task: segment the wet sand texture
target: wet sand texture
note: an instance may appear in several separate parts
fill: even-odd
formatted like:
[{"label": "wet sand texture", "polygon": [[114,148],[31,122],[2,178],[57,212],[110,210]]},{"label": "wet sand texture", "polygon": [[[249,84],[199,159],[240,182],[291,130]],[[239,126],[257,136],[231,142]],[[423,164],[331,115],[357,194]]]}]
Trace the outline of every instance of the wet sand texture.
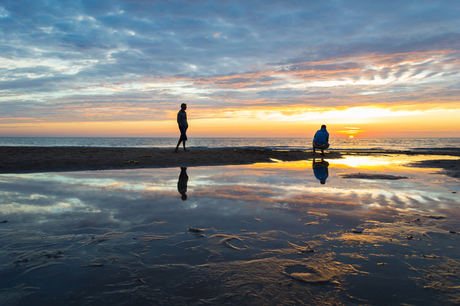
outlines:
[{"label": "wet sand texture", "polygon": [[[119,169],[148,168],[177,167],[248,164],[260,162],[270,162],[274,159],[285,161],[305,160],[312,157],[310,152],[298,151],[251,150],[247,149],[236,150],[232,149],[196,149],[174,153],[172,149],[147,149],[125,148],[79,148],[67,147],[63,148],[47,147],[0,147],[0,173],[24,173],[70,171],[98,170]],[[327,158],[340,158],[340,153],[327,153]]]},{"label": "wet sand texture", "polygon": [[[440,159],[438,160],[428,160],[412,163],[411,166],[417,167],[443,169],[439,172],[455,178],[460,178],[460,159],[456,161],[454,161],[446,159]],[[452,156],[458,156],[456,154]]]},{"label": "wet sand texture", "polygon": [[[184,203],[177,189],[178,174],[184,169],[142,169],[135,171],[103,171],[6,175],[1,175],[0,256],[0,305],[74,304],[80,305],[325,305],[455,305],[460,303],[460,265],[458,254],[460,210],[457,179],[434,173],[432,169],[415,169],[399,165],[378,169],[379,173],[406,176],[414,179],[362,182],[334,177],[336,172],[345,170],[340,164],[330,163],[331,181],[319,188],[309,163],[301,162],[297,168],[290,163],[255,165],[189,168],[188,200]],[[378,157],[377,160],[399,159],[402,163],[410,160],[406,155]],[[372,175],[375,168],[355,171]],[[455,159],[445,164],[459,163]],[[127,167],[137,167],[132,161]]]},{"label": "wet sand texture", "polygon": [[[150,168],[181,167],[227,165],[234,165],[270,162],[274,160],[285,161],[295,161],[312,159],[311,151],[285,151],[241,149],[193,149],[186,152],[181,150],[177,154],[171,149],[108,148],[45,147],[0,147],[0,173],[24,173],[95,170]],[[444,160],[435,161],[429,160],[417,165],[423,167],[442,168],[449,176],[460,177],[460,161]],[[410,152],[392,151],[358,152],[349,151],[345,152],[330,151],[323,158],[328,159],[335,159],[347,155],[380,155],[384,154],[433,155],[433,152]],[[436,152],[436,155],[460,156],[460,153],[453,152]]]}]

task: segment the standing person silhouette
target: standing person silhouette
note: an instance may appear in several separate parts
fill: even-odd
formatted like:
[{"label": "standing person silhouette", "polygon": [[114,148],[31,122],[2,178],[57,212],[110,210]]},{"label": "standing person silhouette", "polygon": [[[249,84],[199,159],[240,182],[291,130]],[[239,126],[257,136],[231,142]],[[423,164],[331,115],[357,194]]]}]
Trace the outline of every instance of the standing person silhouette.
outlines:
[{"label": "standing person silhouette", "polygon": [[178,153],[179,146],[183,141],[183,147],[185,152],[186,150],[186,143],[187,139],[186,132],[188,128],[187,115],[185,111],[187,109],[187,105],[183,102],[181,105],[181,110],[178,112],[177,117],[177,122],[179,127],[180,133],[180,138],[178,142],[174,152]]},{"label": "standing person silhouette", "polygon": [[313,141],[313,151],[312,155],[315,155],[316,149],[322,150],[321,151],[321,155],[324,155],[324,150],[325,150],[329,148],[329,142],[328,144],[329,138],[329,134],[326,129],[326,125],[322,125],[320,130],[318,130],[315,134]]}]

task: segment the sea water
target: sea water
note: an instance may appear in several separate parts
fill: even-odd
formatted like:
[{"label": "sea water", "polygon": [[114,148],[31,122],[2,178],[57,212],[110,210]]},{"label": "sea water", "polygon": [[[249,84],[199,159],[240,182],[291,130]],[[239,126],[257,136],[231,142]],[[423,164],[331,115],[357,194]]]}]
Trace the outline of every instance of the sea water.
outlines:
[{"label": "sea water", "polygon": [[[130,148],[173,148],[177,143],[178,138],[147,138],[125,137],[0,137],[0,146],[29,146],[62,147],[107,147]],[[330,142],[331,146],[329,150],[397,150],[460,151],[460,138],[355,138],[351,139],[347,138],[333,138]],[[249,149],[296,150],[307,150],[311,149],[311,138],[301,138],[190,138],[187,143],[187,148],[201,148],[214,149],[218,148]]]}]

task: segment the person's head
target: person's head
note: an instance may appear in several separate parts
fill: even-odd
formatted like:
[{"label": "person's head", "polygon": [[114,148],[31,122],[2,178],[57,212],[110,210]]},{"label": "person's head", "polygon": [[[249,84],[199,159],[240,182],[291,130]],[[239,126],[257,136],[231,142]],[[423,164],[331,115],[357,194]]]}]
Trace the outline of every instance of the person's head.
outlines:
[{"label": "person's head", "polygon": [[187,196],[186,193],[182,193],[181,196],[182,201],[186,201],[187,200]]},{"label": "person's head", "polygon": [[187,106],[186,103],[182,103],[181,106],[181,110],[186,110]]},{"label": "person's head", "polygon": [[326,182],[326,180],[321,180],[320,182],[321,184],[325,184]]},{"label": "person's head", "polygon": [[322,125],[321,128],[322,129],[326,129],[326,125]]}]

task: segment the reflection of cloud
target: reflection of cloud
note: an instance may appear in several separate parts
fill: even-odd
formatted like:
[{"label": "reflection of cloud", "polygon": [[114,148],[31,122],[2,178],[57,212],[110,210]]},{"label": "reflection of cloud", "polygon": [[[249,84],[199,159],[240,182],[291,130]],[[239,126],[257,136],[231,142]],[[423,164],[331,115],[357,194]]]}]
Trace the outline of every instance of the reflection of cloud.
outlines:
[{"label": "reflection of cloud", "polygon": [[[81,220],[95,214],[107,219],[106,223],[121,226],[131,217],[135,220],[141,218],[154,219],[163,213],[192,208],[198,212],[220,203],[219,209],[227,214],[239,214],[241,210],[232,210],[232,207],[243,205],[248,208],[277,209],[306,213],[313,211],[326,213],[328,217],[343,214],[375,218],[396,215],[402,212],[417,213],[436,211],[446,215],[454,201],[435,183],[421,179],[430,169],[403,168],[400,164],[425,158],[415,156],[408,160],[395,156],[378,158],[374,157],[358,156],[344,159],[330,160],[328,186],[319,187],[311,171],[311,161],[291,162],[208,168],[204,167],[194,168],[193,184],[188,186],[188,192],[193,200],[189,203],[177,202],[177,169],[148,169],[132,171],[120,171],[3,175],[0,184],[2,215],[10,215],[16,213],[26,214],[34,220],[46,215],[47,220],[52,217],[51,212],[57,216],[65,212],[72,212],[73,217]],[[338,168],[341,172],[384,173],[397,174],[415,178],[401,182],[385,182],[382,188],[382,182],[359,180],[345,180],[336,175]],[[151,216],[144,212],[151,211]]]},{"label": "reflection of cloud", "polygon": [[[338,304],[351,299],[343,294],[352,273],[358,281],[375,279],[377,285],[388,276],[377,277],[375,260],[393,262],[398,272],[412,274],[419,260],[436,262],[426,274],[458,276],[449,272],[455,262],[445,262],[446,256],[457,251],[439,247],[433,248],[434,255],[425,254],[431,243],[446,247],[456,238],[443,227],[458,226],[459,213],[457,196],[442,189],[427,169],[421,175],[413,168],[399,167],[402,158],[397,155],[380,159],[401,159],[391,169],[414,174],[417,180],[402,186],[389,183],[384,185],[368,182],[350,183],[333,176],[327,187],[313,187],[314,178],[311,172],[311,161],[235,166],[201,167],[188,168],[193,177],[187,187],[193,201],[183,202],[177,197],[177,168],[10,175],[0,175],[0,220],[11,220],[0,225],[2,241],[2,274],[15,275],[2,294],[8,298],[20,296],[22,302],[34,283],[41,283],[40,298],[56,298],[56,278],[65,289],[75,284],[74,270],[84,268],[83,289],[70,293],[72,298],[85,299],[95,272],[103,288],[92,299],[103,303],[109,295],[132,300],[132,294],[120,295],[120,289],[133,279],[141,285],[136,289],[142,303],[142,297],[148,297],[148,303],[159,304],[189,295],[191,284],[199,284],[201,293],[195,297],[198,302],[204,299],[225,303],[246,304],[248,293],[263,304],[305,303],[329,301]],[[369,300],[366,289],[352,295],[378,305],[380,297]],[[430,285],[437,290],[443,277],[429,277]],[[456,277],[444,291],[456,296]],[[203,236],[198,236],[188,231],[189,227],[204,228]],[[442,219],[428,218],[431,211],[448,216]],[[331,172],[337,171],[334,160],[330,160]],[[400,262],[409,264],[406,271],[400,270]],[[331,291],[323,286],[309,286],[328,282]],[[169,283],[174,283],[177,290],[171,291]],[[214,284],[220,284],[217,296]],[[69,299],[65,292],[62,300]],[[24,207],[34,208],[25,212]],[[57,272],[63,277],[55,278]]]},{"label": "reflection of cloud", "polygon": [[272,197],[277,197],[280,193],[274,192],[270,189],[262,188],[255,188],[248,186],[228,185],[230,186],[217,186],[209,190],[197,188],[193,191],[194,196],[200,197],[214,197],[224,199],[228,199],[238,201],[245,201],[251,203],[257,203],[272,202]]}]

